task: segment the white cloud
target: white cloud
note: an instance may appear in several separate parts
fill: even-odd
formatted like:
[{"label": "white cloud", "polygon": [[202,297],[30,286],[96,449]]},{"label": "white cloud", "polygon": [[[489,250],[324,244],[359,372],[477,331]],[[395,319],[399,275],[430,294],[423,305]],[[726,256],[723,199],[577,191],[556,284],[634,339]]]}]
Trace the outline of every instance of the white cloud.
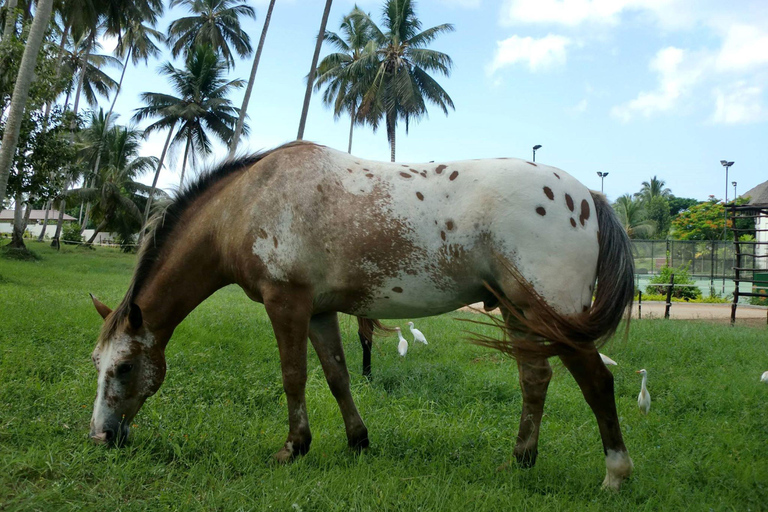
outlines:
[{"label": "white cloud", "polygon": [[766,112],[762,105],[762,88],[758,86],[750,86],[746,82],[741,81],[726,89],[717,87],[714,91],[716,108],[711,121],[717,124],[737,124],[759,122],[766,119]]},{"label": "white cloud", "polygon": [[722,46],[717,57],[716,66],[719,71],[747,71],[768,63],[768,32],[762,30],[756,26],[741,24],[732,24],[727,29]]},{"label": "white cloud", "polygon": [[649,68],[658,74],[658,86],[655,90],[640,92],[636,98],[625,104],[614,107],[611,112],[613,116],[624,122],[628,122],[637,116],[649,117],[656,113],[669,111],[676,107],[679,101],[700,79],[704,71],[710,64],[711,60],[703,55],[698,55],[683,49],[672,47],[668,47],[659,51],[651,62]]},{"label": "white cloud", "polygon": [[585,98],[573,106],[568,108],[567,111],[572,115],[578,115],[583,113],[587,111],[588,105],[588,100]]},{"label": "white cloud", "polygon": [[521,63],[528,66],[529,70],[533,72],[548,70],[559,65],[563,65],[566,61],[566,49],[574,43],[570,38],[563,36],[550,34],[542,38],[522,37],[515,35],[502,41],[497,42],[497,48],[493,60],[488,69],[490,74],[504,67]]}]

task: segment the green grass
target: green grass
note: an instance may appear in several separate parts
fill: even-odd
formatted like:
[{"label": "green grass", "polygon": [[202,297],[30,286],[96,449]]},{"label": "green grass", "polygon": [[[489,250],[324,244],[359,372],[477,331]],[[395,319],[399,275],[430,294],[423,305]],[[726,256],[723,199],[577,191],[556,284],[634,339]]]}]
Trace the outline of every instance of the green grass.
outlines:
[{"label": "green grass", "polygon": [[[0,510],[505,510],[765,510],[768,496],[768,386],[757,381],[768,365],[766,329],[658,320],[634,321],[629,341],[617,340],[602,350],[620,363],[614,371],[618,406],[626,442],[635,463],[635,473],[619,494],[599,491],[605,468],[596,421],[571,377],[558,362],[549,392],[536,468],[496,471],[510,457],[516,435],[521,403],[515,362],[499,354],[464,342],[463,330],[478,327],[453,320],[470,312],[416,321],[431,343],[413,346],[404,360],[396,354],[396,338],[379,336],[373,354],[373,382],[360,378],[361,356],[354,319],[343,317],[342,328],[357,405],[369,429],[371,448],[359,457],[347,450],[342,419],[311,348],[307,400],[314,441],[309,455],[285,467],[271,463],[271,456],[283,443],[288,427],[276,345],[262,306],[249,301],[237,287],[223,289],[202,305],[178,328],[167,350],[168,376],[158,395],[151,397],[137,416],[130,445],[121,451],[94,446],[86,440],[97,377],[89,359],[101,320],[88,299],[89,291],[113,307],[125,292],[135,257],[104,249],[89,251],[64,246],[60,254],[31,243],[39,262],[0,260]],[[646,367],[653,403],[649,417],[642,417],[635,403],[641,380],[633,371]]]}]

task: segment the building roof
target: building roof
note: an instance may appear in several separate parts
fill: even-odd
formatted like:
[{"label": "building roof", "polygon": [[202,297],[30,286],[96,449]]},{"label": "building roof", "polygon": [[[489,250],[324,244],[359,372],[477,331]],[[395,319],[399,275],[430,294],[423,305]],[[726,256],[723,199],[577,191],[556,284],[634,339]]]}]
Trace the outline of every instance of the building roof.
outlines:
[{"label": "building roof", "polygon": [[768,205],[768,181],[765,181],[744,193],[739,196],[742,197],[750,197],[749,205]]},{"label": "building roof", "polygon": [[[43,221],[45,217],[45,210],[35,210],[33,209],[30,214],[30,221]],[[13,221],[14,214],[14,210],[0,210],[0,222],[7,221]],[[60,213],[56,210],[49,210],[48,217],[49,222],[56,222]],[[65,213],[63,217],[63,221],[73,221],[78,220],[73,217]]]}]

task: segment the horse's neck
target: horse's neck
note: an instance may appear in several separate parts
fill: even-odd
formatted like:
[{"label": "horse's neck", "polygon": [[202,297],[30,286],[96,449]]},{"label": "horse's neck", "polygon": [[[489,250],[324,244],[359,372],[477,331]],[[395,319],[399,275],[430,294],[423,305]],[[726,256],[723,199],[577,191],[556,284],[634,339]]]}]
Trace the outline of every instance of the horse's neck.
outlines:
[{"label": "horse's neck", "polygon": [[194,243],[185,243],[174,242],[173,249],[160,256],[149,277],[137,295],[136,303],[141,307],[147,323],[160,338],[168,339],[177,325],[202,302],[217,290],[231,282],[225,278],[220,268],[218,250],[205,240]]}]

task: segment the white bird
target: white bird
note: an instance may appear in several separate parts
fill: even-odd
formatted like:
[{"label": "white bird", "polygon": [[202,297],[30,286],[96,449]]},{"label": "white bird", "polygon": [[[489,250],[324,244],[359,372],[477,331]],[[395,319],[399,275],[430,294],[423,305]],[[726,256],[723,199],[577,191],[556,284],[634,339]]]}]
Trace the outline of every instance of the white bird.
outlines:
[{"label": "white bird", "polygon": [[396,327],[395,330],[397,331],[399,339],[398,350],[399,354],[403,357],[406,355],[408,348],[408,344],[407,340],[403,337],[401,331],[399,327]]},{"label": "white bird", "polygon": [[418,341],[426,345],[428,344],[428,343],[425,337],[422,332],[414,327],[414,323],[412,322],[408,322],[407,325],[409,326],[410,330],[414,337],[414,342]]},{"label": "white bird", "polygon": [[648,414],[650,408],[651,402],[650,395],[646,387],[647,377],[647,372],[644,368],[635,372],[642,375],[642,379],[641,390],[638,396],[638,406],[640,410],[643,414]]},{"label": "white bird", "polygon": [[617,365],[617,363],[609,357],[601,353],[599,353],[600,356],[602,360],[605,365]]},{"label": "white bird", "polygon": [[763,382],[768,383],[768,371],[767,371],[763,373],[760,380]]}]

